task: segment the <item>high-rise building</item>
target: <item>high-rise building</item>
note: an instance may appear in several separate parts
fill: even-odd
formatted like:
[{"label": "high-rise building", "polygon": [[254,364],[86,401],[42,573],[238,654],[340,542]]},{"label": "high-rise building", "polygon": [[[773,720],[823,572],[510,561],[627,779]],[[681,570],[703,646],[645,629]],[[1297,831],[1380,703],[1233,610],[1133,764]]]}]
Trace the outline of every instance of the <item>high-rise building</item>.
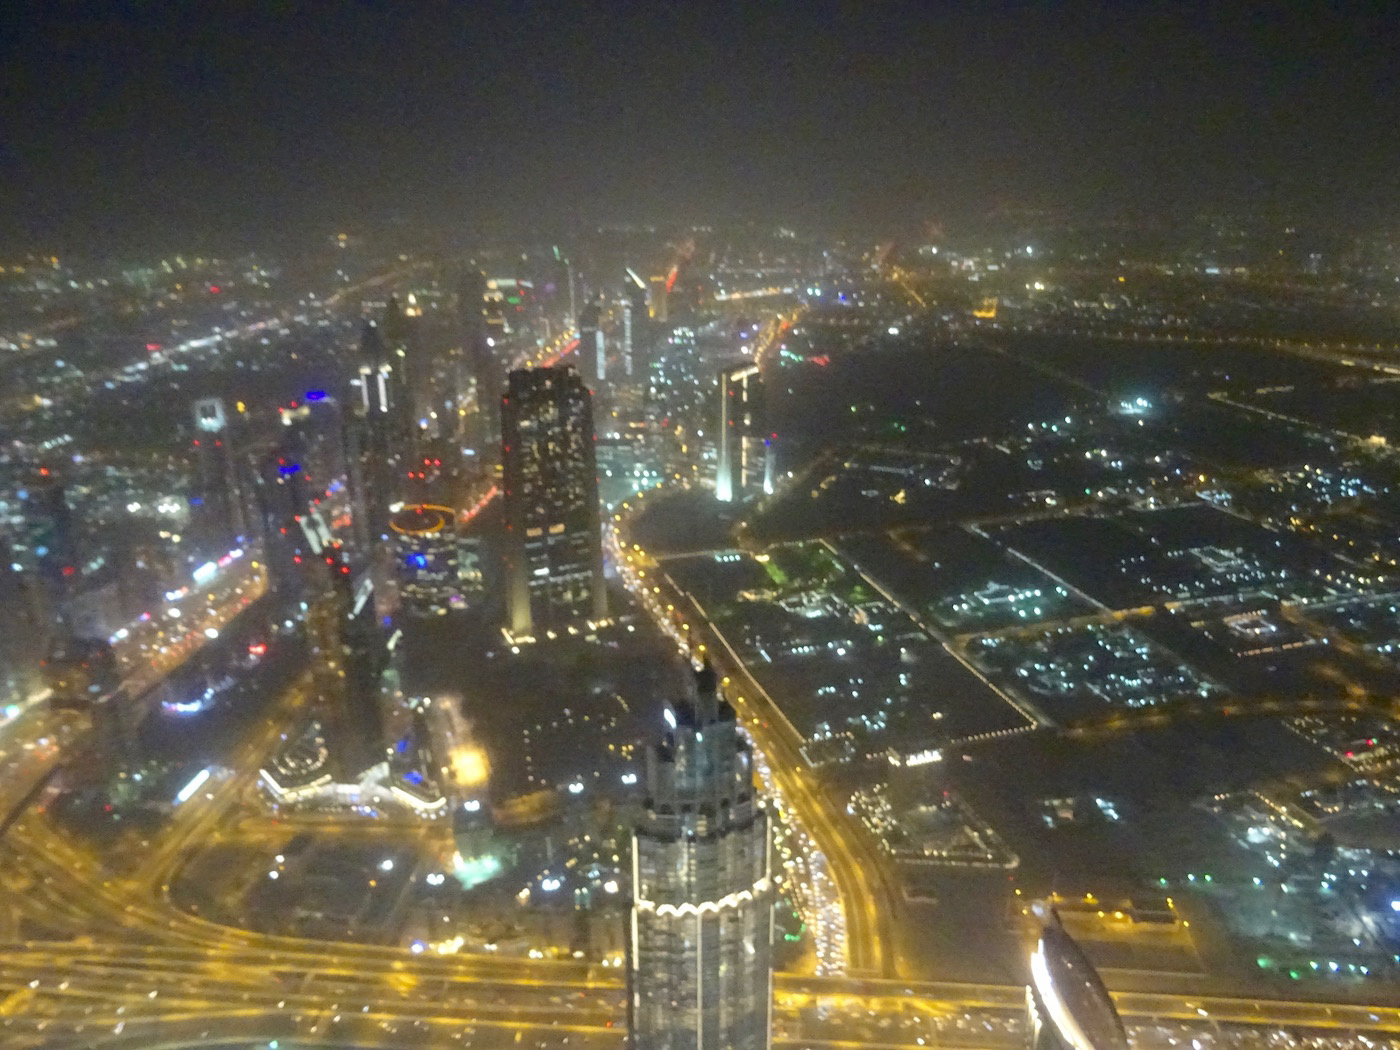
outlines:
[{"label": "high-rise building", "polygon": [[394,543],[395,566],[401,602],[408,611],[419,614],[445,614],[449,608],[451,599],[458,594],[457,581],[458,562],[456,512],[450,507],[427,504],[418,504],[405,507],[393,515],[389,524]]},{"label": "high-rise building", "polygon": [[361,396],[360,409],[366,415],[388,413],[394,387],[390,374],[392,370],[388,349],[378,325],[371,319],[366,319],[362,325],[359,351],[358,384]]},{"label": "high-rise building", "polygon": [[294,449],[285,439],[263,458],[257,480],[258,506],[267,530],[279,528],[305,514],[311,504],[312,492],[309,473]]},{"label": "high-rise building", "polygon": [[[645,359],[649,341],[650,323],[649,317],[647,284],[629,267],[623,285],[623,299],[627,305],[624,309],[624,366],[629,376],[634,371],[646,371],[647,364]],[[629,369],[627,361],[633,362]]]},{"label": "high-rise building", "polygon": [[637,1050],[755,1050],[771,1046],[773,909],[775,895],[769,815],[755,789],[753,754],[738,730],[734,709],[719,693],[715,673],[707,667],[696,674],[694,696],[665,709],[667,731],[647,755],[645,810],[632,838],[633,881],[628,964],[628,1009],[632,1046]]},{"label": "high-rise building", "polygon": [[357,383],[361,391],[355,426],[351,427],[349,443],[357,463],[353,465],[352,475],[357,483],[356,508],[366,519],[366,539],[372,543],[382,537],[387,530],[388,506],[395,501],[400,485],[399,471],[413,451],[413,424],[411,408],[403,403],[405,385],[401,377],[403,366],[398,363],[397,351],[391,351],[375,321],[366,320],[362,333]]},{"label": "high-rise building", "polygon": [[381,706],[381,678],[389,662],[388,634],[377,616],[372,579],[365,573],[352,583],[347,574],[336,571],[330,576],[337,591],[341,614],[340,635],[342,648],[341,663],[345,670],[345,696],[342,710],[343,730],[340,735],[342,760],[349,771],[356,774],[385,758],[384,724]]},{"label": "high-rise building", "polygon": [[504,505],[506,528],[507,623],[511,634],[530,638],[538,632],[565,629],[584,621],[605,619],[606,609],[591,395],[579,375],[569,366],[511,371],[502,404]]},{"label": "high-rise building", "polygon": [[19,702],[39,691],[39,669],[41,656],[47,651],[53,630],[50,606],[35,572],[26,572],[19,561],[16,544],[0,532],[0,709]]},{"label": "high-rise building", "polygon": [[494,344],[505,336],[501,333],[502,325],[488,325],[486,310],[487,279],[480,271],[470,268],[462,282],[459,294],[459,307],[463,332],[465,368],[474,384],[476,395],[476,426],[473,433],[465,429],[465,415],[461,436],[469,439],[478,457],[493,462],[500,436],[500,396],[504,383]]},{"label": "high-rise building", "polygon": [[[305,512],[307,506],[334,497],[337,504],[343,504],[345,480],[347,475],[345,422],[340,402],[323,391],[313,390],[302,399],[278,410],[282,427],[278,437],[272,462],[282,469],[275,472],[275,478],[297,478],[296,482],[281,482],[282,486],[294,490],[282,504],[294,508],[291,517]],[[269,495],[265,493],[260,499],[265,514],[268,509]],[[266,469],[262,480],[265,487],[268,479]],[[300,467],[300,474],[285,468]]]},{"label": "high-rise building", "polygon": [[633,311],[631,299],[624,295],[618,302],[622,318],[622,363],[624,374],[629,379],[634,375],[634,352]]},{"label": "high-rise building", "polygon": [[191,525],[198,545],[211,555],[220,554],[236,547],[248,528],[243,471],[234,447],[231,424],[222,399],[215,397],[195,401],[193,414],[195,428],[196,472],[194,491],[191,497]]},{"label": "high-rise building", "polygon": [[352,531],[356,547],[362,551],[368,551],[380,535],[372,524],[370,511],[371,499],[367,477],[377,474],[372,468],[372,459],[366,419],[357,412],[345,420],[345,431],[346,475],[352,523]]},{"label": "high-rise building", "polygon": [[750,362],[721,368],[718,377],[720,403],[718,435],[716,439],[717,456],[716,497],[720,502],[734,502],[761,489],[766,495],[773,492],[772,434],[767,432],[761,376],[758,366]]},{"label": "high-rise building", "polygon": [[579,337],[578,356],[581,369],[587,381],[594,386],[606,380],[606,346],[601,324],[601,308],[597,302],[588,302],[579,313],[578,322]]},{"label": "high-rise building", "polygon": [[529,280],[503,277],[486,279],[483,292],[484,318],[487,333],[499,340],[518,334],[532,318],[536,317],[538,304],[533,282]]},{"label": "high-rise building", "polygon": [[76,519],[67,501],[66,487],[60,477],[46,467],[32,474],[19,493],[24,529],[40,573],[47,579],[74,577],[79,560]]},{"label": "high-rise building", "polygon": [[413,432],[416,419],[411,357],[412,345],[415,341],[414,319],[407,314],[395,296],[391,296],[386,305],[380,328],[386,357],[390,367],[389,375],[391,412],[396,415],[395,424],[397,428]]},{"label": "high-rise building", "polygon": [[669,311],[668,306],[669,292],[667,276],[653,276],[648,283],[648,305],[650,318],[658,324],[664,324],[668,321]]},{"label": "high-rise building", "polygon": [[1094,967],[1082,950],[1056,921],[1046,925],[1030,960],[1031,981],[1027,987],[1027,1050],[1128,1050],[1128,1042],[1124,1028],[1113,1002]]}]

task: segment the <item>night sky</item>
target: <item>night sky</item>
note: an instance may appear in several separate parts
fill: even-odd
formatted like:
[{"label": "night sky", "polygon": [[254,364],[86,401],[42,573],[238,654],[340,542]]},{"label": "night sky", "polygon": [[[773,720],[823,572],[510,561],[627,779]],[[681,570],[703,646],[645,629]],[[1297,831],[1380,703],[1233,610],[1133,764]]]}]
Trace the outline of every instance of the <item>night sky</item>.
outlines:
[{"label": "night sky", "polygon": [[1338,12],[1304,4],[1242,5],[756,4],[296,3],[92,3],[0,4],[0,244],[93,253],[234,238],[250,244],[281,233],[404,221],[502,233],[567,229],[576,222],[762,220],[870,232],[936,219],[954,223],[1002,205],[1158,213],[1210,207],[1272,209],[1356,225],[1389,218],[1400,199],[1400,5],[1379,3]]}]

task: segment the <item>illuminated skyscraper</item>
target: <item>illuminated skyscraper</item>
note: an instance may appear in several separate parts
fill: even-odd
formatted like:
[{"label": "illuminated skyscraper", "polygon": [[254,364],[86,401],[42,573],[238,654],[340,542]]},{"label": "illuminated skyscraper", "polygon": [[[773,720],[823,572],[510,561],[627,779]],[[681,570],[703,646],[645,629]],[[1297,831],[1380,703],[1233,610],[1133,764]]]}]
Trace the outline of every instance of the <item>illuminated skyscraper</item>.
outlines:
[{"label": "illuminated skyscraper", "polygon": [[459,293],[459,305],[463,334],[465,364],[476,391],[476,428],[470,439],[478,457],[492,461],[499,446],[500,424],[500,394],[504,384],[493,344],[500,336],[501,325],[488,326],[486,314],[487,280],[480,271],[472,269],[464,276]]},{"label": "illuminated skyscraper", "polygon": [[649,280],[648,291],[648,306],[651,319],[659,324],[664,324],[669,319],[668,300],[669,295],[668,282],[666,276],[654,276]]},{"label": "illuminated skyscraper", "polygon": [[771,1045],[773,908],[774,894],[769,816],[755,789],[752,751],[738,731],[734,709],[719,694],[714,672],[707,667],[696,674],[695,696],[666,709],[667,732],[647,755],[645,811],[633,836],[633,884],[628,967],[628,1008],[632,1046],[637,1050],[755,1050]]},{"label": "illuminated skyscraper", "polygon": [[1129,1050],[1126,1033],[1112,1000],[1087,956],[1057,922],[1053,921],[1044,928],[1030,961],[1031,981],[1027,988],[1028,1050]]},{"label": "illuminated skyscraper", "polygon": [[502,399],[504,506],[506,525],[507,622],[512,635],[524,637],[607,617],[591,396],[578,373],[568,366],[511,371],[506,396]]},{"label": "illuminated skyscraper", "polygon": [[210,555],[220,554],[236,547],[247,526],[243,472],[234,448],[230,422],[221,398],[205,398],[195,402],[193,415],[195,428],[196,470],[194,492],[191,498],[191,524],[197,543]]},{"label": "illuminated skyscraper", "polygon": [[718,378],[720,402],[719,431],[716,441],[717,451],[716,498],[723,502],[733,502],[760,490],[769,495],[773,490],[772,434],[767,432],[760,370],[756,364],[745,362],[721,369]]},{"label": "illuminated skyscraper", "polygon": [[400,482],[400,471],[413,452],[413,423],[411,409],[403,401],[405,386],[397,350],[391,350],[375,321],[366,320],[362,333],[357,383],[360,390],[359,404],[347,443],[355,460],[351,471],[355,486],[356,511],[365,519],[364,539],[374,543],[387,532],[388,505],[396,500]]},{"label": "illuminated skyscraper", "polygon": [[395,566],[401,602],[408,611],[420,614],[446,614],[451,598],[458,593],[457,582],[458,560],[456,514],[451,507],[426,504],[407,506],[393,515],[389,524],[394,543]]},{"label": "illuminated skyscraper", "polygon": [[631,299],[624,295],[618,302],[622,317],[622,360],[624,375],[630,379],[634,372],[633,313]]},{"label": "illuminated skyscraper", "polygon": [[629,377],[635,371],[646,371],[647,366],[644,356],[649,340],[650,324],[647,300],[648,292],[646,283],[629,267],[623,284],[624,314],[624,369]]},{"label": "illuminated skyscraper", "polygon": [[391,296],[386,305],[380,329],[384,347],[385,359],[389,365],[390,411],[395,417],[395,427],[411,434],[416,430],[416,422],[411,357],[414,332],[414,319],[407,314],[396,297]]},{"label": "illuminated skyscraper", "polygon": [[604,336],[601,326],[601,310],[598,302],[588,302],[579,313],[578,323],[579,337],[578,358],[581,370],[588,382],[594,385],[606,380],[606,352]]},{"label": "illuminated skyscraper", "polygon": [[527,322],[538,316],[534,285],[530,280],[505,277],[486,278],[483,291],[484,319],[487,333],[499,342],[503,339],[519,334]]},{"label": "illuminated skyscraper", "polygon": [[[285,501],[267,495],[263,497],[264,514],[271,502],[277,512],[291,507],[293,517],[320,501],[335,497],[338,503],[342,499],[347,471],[345,423],[341,402],[322,391],[309,391],[304,398],[280,409],[279,415],[282,426],[274,453],[277,469],[275,479],[295,479],[299,476],[288,467],[300,467],[300,481],[281,481],[283,488],[290,486],[293,491]],[[269,472],[265,470],[263,476],[264,486],[269,480]]]}]

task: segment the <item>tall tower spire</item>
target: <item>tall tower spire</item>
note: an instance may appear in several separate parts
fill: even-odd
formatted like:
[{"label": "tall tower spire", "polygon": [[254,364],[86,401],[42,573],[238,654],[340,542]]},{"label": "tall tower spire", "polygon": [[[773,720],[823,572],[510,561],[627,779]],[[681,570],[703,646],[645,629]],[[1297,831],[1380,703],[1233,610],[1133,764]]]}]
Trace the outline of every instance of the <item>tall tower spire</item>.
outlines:
[{"label": "tall tower spire", "polygon": [[752,751],[738,731],[734,710],[720,694],[714,673],[708,666],[696,674],[694,695],[665,709],[666,732],[648,753],[646,809],[634,833],[628,1000],[632,1046],[637,1050],[764,1050],[771,1042],[773,904],[775,895],[769,815],[755,789]]}]

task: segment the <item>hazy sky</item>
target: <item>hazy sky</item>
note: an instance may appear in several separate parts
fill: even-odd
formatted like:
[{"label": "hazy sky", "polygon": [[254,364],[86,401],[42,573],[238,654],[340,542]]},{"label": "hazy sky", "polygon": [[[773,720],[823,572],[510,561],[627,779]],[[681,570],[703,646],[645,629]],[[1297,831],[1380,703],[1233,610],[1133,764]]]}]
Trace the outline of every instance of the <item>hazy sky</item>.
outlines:
[{"label": "hazy sky", "polygon": [[579,220],[757,218],[800,223],[889,224],[959,216],[1001,203],[1161,209],[1256,202],[1336,217],[1369,216],[1400,201],[1400,4],[1342,9],[1310,5],[816,3],[349,3],[92,3],[0,4],[0,241],[77,250],[150,243],[166,246],[189,234],[261,236],[397,217],[545,229]]}]

